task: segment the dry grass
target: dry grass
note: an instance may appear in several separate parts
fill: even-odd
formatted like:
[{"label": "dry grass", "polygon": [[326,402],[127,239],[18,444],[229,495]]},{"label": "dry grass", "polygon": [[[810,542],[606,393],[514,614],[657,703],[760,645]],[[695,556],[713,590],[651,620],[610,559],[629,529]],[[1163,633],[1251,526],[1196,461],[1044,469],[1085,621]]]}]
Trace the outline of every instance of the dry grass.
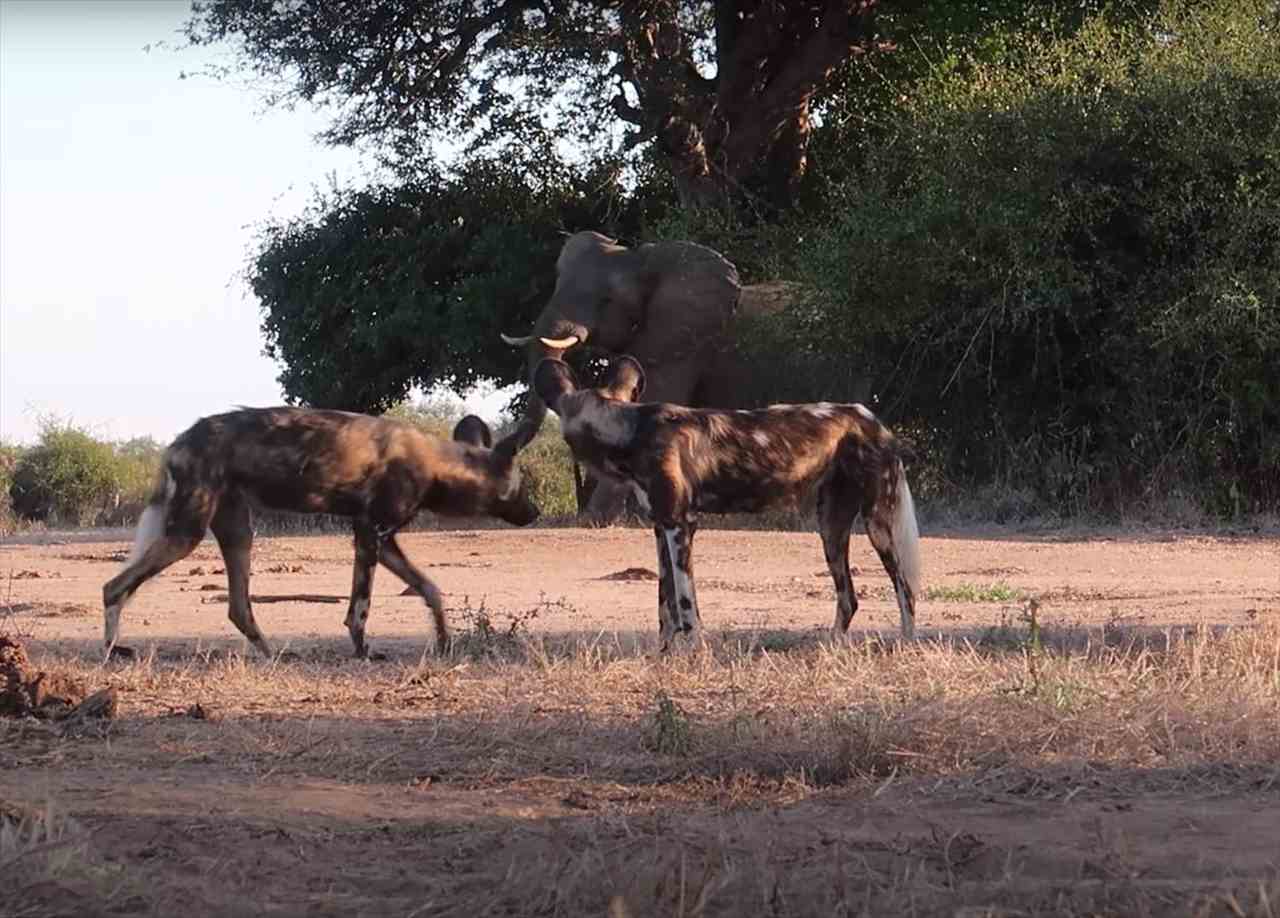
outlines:
[{"label": "dry grass", "polygon": [[[1280,777],[1280,631],[1273,627],[1142,634],[1114,628],[1043,633],[1010,624],[995,640],[928,641],[906,646],[871,640],[851,646],[832,645],[820,637],[757,632],[709,635],[705,648],[658,661],[649,653],[650,637],[631,634],[529,636],[516,624],[497,625],[482,618],[478,627],[462,634],[452,657],[372,665],[315,651],[294,664],[204,653],[172,660],[152,656],[105,673],[88,659],[51,653],[35,665],[113,685],[130,720],[115,730],[150,729],[197,704],[221,726],[191,733],[181,753],[239,759],[237,767],[386,773],[405,766],[390,741],[335,749],[321,741],[325,733],[378,728],[388,720],[416,722],[430,730],[433,764],[452,780],[478,782],[588,773],[598,780],[664,784],[742,779],[789,788],[922,775],[990,785],[1021,769],[1134,769],[1150,781],[1202,780],[1202,768],[1226,763]],[[686,723],[678,757],[652,753],[651,736],[662,698],[676,705]],[[244,743],[227,744],[223,731],[233,731]],[[418,749],[421,730],[401,742]]]},{"label": "dry grass", "polygon": [[[149,657],[104,671],[85,656],[49,651],[35,665],[75,673],[119,689],[123,718],[86,737],[27,722],[0,723],[0,769],[58,765],[173,775],[228,774],[249,788],[310,781],[540,795],[606,814],[596,821],[559,819],[468,834],[468,868],[430,896],[383,900],[382,906],[408,914],[695,915],[775,914],[1061,915],[1275,915],[1280,891],[1273,877],[1156,877],[1124,872],[1121,842],[1100,844],[1097,873],[1055,885],[1019,872],[1013,854],[957,829],[894,838],[795,861],[777,856],[763,807],[812,806],[836,792],[866,801],[927,790],[933,800],[1016,799],[1037,808],[1160,794],[1272,794],[1280,788],[1280,628],[1145,634],[1119,629],[1047,632],[1026,622],[1011,626],[1000,640],[832,645],[814,634],[712,633],[703,649],[657,660],[647,634],[531,636],[518,622],[483,623],[474,612],[451,657],[379,664],[351,661],[316,652],[290,664],[230,656]],[[51,840],[57,852],[70,829],[0,835],[0,868]],[[82,867],[64,887],[108,875],[92,850],[72,846]],[[366,913],[333,890],[313,914]],[[499,840],[510,858],[479,857]],[[166,901],[161,884],[147,907]]]},{"label": "dry grass", "polygon": [[54,914],[89,914],[101,909],[127,913],[146,901],[136,874],[105,860],[92,843],[92,832],[50,802],[37,809],[20,808],[0,801],[0,914],[8,918],[24,918]]}]

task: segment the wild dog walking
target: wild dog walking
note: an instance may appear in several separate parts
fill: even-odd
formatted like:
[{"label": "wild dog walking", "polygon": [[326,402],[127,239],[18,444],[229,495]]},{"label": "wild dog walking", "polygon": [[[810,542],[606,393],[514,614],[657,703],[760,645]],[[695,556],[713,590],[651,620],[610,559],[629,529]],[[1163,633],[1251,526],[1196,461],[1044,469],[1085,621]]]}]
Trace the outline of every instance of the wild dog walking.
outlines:
[{"label": "wild dog walking", "polygon": [[553,358],[540,361],[533,380],[538,395],[560,417],[563,435],[578,460],[605,476],[628,483],[654,523],[659,567],[659,623],[665,650],[677,632],[691,632],[700,622],[693,575],[692,544],[698,513],[754,512],[796,500],[816,490],[818,524],[837,599],[833,635],[845,633],[858,607],[848,564],[849,537],[854,520],[861,512],[871,541],[894,585],[904,639],[913,636],[915,599],[920,589],[919,539],[913,503],[896,439],[867,408],[859,404],[778,405],[755,411],[701,410],[663,403],[635,404],[644,390],[644,374],[639,362],[624,356],[612,364],[603,388],[579,391],[569,365]]},{"label": "wild dog walking", "polygon": [[345,621],[358,658],[368,655],[365,634],[374,566],[380,562],[407,584],[431,607],[439,650],[447,648],[448,633],[440,590],[403,555],[394,535],[422,509],[446,515],[488,514],[523,527],[539,516],[514,457],[528,439],[522,429],[490,448],[492,437],[485,422],[471,415],[459,422],[450,441],[427,435],[406,422],[345,412],[283,407],[239,410],[202,419],[176,438],[164,454],[156,484],[138,524],[133,549],[122,571],[103,586],[106,654],[131,657],[132,650],[117,645],[120,611],[144,582],[191,553],[211,528],[224,558],[229,588],[229,619],[260,652],[269,657],[272,650],[255,622],[250,605],[251,506],[303,513],[324,513],[349,517],[353,520],[355,555],[352,592]]}]

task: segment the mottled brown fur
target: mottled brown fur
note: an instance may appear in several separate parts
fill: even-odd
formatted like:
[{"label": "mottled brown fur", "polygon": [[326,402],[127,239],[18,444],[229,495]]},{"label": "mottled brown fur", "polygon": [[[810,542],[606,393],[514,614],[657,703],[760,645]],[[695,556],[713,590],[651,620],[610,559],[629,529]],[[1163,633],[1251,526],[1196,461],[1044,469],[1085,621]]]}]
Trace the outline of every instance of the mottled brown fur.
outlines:
[{"label": "mottled brown fur", "polygon": [[563,434],[578,460],[613,480],[628,483],[646,495],[655,529],[661,575],[659,598],[664,645],[679,631],[690,631],[699,623],[692,574],[692,543],[698,513],[758,512],[778,505],[798,504],[815,495],[826,558],[838,594],[834,631],[844,633],[857,607],[847,564],[849,532],[859,513],[897,592],[904,636],[911,636],[918,583],[917,536],[913,509],[897,442],[889,431],[862,405],[781,405],[754,411],[700,410],[660,403],[634,404],[645,387],[642,368],[625,356],[615,363],[603,388],[578,391],[571,369],[559,360],[543,360],[534,376],[538,394],[560,417]]},{"label": "mottled brown fur", "polygon": [[368,654],[364,638],[374,566],[380,562],[407,583],[431,606],[440,650],[447,645],[448,633],[439,590],[405,558],[393,536],[422,509],[446,515],[492,515],[521,526],[531,522],[539,515],[513,459],[524,441],[517,434],[488,449],[492,437],[483,421],[471,415],[459,422],[452,442],[429,435],[403,421],[342,412],[284,407],[240,410],[201,419],[175,439],[164,455],[157,484],[140,524],[135,552],[123,570],[104,586],[105,636],[108,652],[129,653],[116,645],[120,610],[144,582],[191,552],[211,529],[227,564],[231,621],[264,655],[272,652],[254,620],[249,602],[249,561],[252,542],[252,507],[350,517],[353,521],[355,552],[352,593],[346,621],[358,657]]}]

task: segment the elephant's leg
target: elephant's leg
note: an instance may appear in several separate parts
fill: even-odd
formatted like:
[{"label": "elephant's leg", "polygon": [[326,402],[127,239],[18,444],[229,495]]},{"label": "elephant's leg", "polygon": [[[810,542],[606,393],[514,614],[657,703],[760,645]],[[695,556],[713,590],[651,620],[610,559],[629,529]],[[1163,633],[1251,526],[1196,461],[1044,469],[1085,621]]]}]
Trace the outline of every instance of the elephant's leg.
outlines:
[{"label": "elephant's leg", "polygon": [[575,459],[572,462],[575,488],[576,506],[579,513],[583,513],[587,511],[590,499],[599,480],[585,467]]},{"label": "elephant's leg", "polygon": [[597,478],[587,506],[587,512],[592,521],[601,525],[607,525],[617,520],[624,512],[627,497],[632,493],[629,485],[604,478]]}]

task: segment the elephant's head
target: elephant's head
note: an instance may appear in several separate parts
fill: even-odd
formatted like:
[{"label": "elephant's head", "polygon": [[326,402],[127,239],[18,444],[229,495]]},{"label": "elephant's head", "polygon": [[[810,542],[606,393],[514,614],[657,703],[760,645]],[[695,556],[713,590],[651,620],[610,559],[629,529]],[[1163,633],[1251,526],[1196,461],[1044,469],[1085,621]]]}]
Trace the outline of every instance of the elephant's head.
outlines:
[{"label": "elephant's head", "polygon": [[[612,355],[630,353],[654,377],[661,379],[662,367],[688,363],[716,345],[736,307],[740,291],[736,267],[714,250],[688,242],[665,242],[627,248],[598,233],[586,231],[568,237],[557,261],[557,283],[554,293],[527,336],[502,336],[507,344],[526,348],[528,379],[543,358],[560,358],[571,348],[588,343]],[[526,422],[534,432],[545,417],[546,407],[534,393]],[[679,393],[664,393],[664,398],[679,398]]]}]

